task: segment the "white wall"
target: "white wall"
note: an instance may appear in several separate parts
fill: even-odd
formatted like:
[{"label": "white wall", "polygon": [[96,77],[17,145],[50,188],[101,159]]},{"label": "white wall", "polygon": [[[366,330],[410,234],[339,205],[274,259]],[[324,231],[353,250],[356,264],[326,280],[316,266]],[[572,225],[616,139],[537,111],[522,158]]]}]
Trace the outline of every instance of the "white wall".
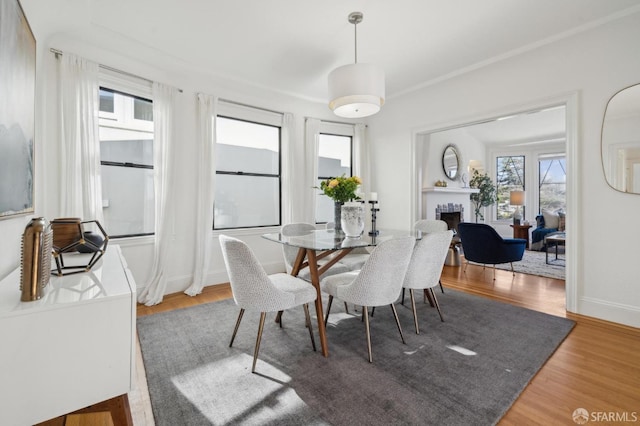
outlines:
[{"label": "white wall", "polygon": [[[380,227],[402,227],[411,223],[412,211],[406,207],[415,206],[411,189],[412,146],[416,134],[425,129],[434,129],[461,124],[525,109],[577,92],[578,107],[577,164],[572,164],[577,174],[578,194],[574,194],[578,210],[566,219],[575,221],[574,245],[568,247],[578,252],[575,281],[576,312],[640,327],[640,284],[637,267],[637,245],[640,238],[640,228],[636,225],[640,196],[618,193],[607,186],[602,171],[600,149],[600,129],[607,100],[619,90],[640,81],[640,60],[636,41],[640,39],[640,14],[636,14],[590,31],[506,60],[399,98],[389,99],[382,112],[373,118],[369,123],[375,172],[373,184],[386,205],[396,205],[397,209],[379,214]],[[623,233],[610,218],[612,205],[616,212],[616,223],[625,224]]]}]

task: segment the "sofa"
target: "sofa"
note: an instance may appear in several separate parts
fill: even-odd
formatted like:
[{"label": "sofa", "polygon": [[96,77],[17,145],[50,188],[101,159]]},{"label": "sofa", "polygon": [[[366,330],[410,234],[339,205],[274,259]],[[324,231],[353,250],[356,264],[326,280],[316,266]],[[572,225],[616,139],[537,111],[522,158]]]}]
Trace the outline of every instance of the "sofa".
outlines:
[{"label": "sofa", "polygon": [[543,209],[541,214],[536,217],[536,227],[532,232],[532,242],[530,246],[530,250],[542,251],[546,251],[546,246],[544,243],[544,238],[549,235],[559,232],[565,232],[565,214],[563,210],[551,211]]}]

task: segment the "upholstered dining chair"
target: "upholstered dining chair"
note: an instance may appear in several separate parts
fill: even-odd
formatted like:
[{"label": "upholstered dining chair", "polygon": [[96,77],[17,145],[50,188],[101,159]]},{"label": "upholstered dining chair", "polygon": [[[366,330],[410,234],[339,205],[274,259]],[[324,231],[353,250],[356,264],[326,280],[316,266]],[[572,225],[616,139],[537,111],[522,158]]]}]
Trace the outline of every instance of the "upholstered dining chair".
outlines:
[{"label": "upholstered dining chair", "polygon": [[486,224],[478,223],[461,222],[458,226],[458,230],[466,262],[464,272],[466,271],[469,261],[484,264],[493,264],[493,280],[495,280],[495,265],[503,263],[511,263],[511,272],[515,275],[513,267],[513,262],[522,260],[526,246],[527,240],[514,238],[502,238],[495,229]]},{"label": "upholstered dining chair", "polygon": [[448,231],[448,225],[445,221],[436,219],[435,220],[427,219],[422,219],[424,220],[419,220],[414,224],[413,228],[422,232],[426,234],[430,233]]},{"label": "upholstered dining chair", "polygon": [[369,362],[372,362],[372,354],[368,311],[368,307],[390,305],[403,343],[405,343],[402,330],[394,304],[400,293],[405,275],[410,261],[415,241],[413,236],[385,240],[378,244],[374,249],[360,271],[354,271],[335,275],[324,278],[321,282],[321,289],[329,294],[328,304],[325,319],[325,325],[328,319],[334,296],[346,302],[364,307],[362,314],[365,324]]},{"label": "upholstered dining chair", "polygon": [[[414,225],[414,230],[420,231],[424,234],[447,231],[448,229],[448,225],[445,221],[437,219],[424,219],[422,220],[418,220]],[[443,285],[440,279],[438,281],[441,292],[444,293]],[[404,290],[403,288],[402,303],[404,302]]]},{"label": "upholstered dining chair", "polygon": [[255,372],[256,364],[265,322],[266,312],[276,312],[302,305],[304,309],[306,323],[311,339],[313,350],[316,351],[308,304],[315,301],[317,296],[316,290],[310,283],[286,273],[280,273],[268,275],[251,250],[245,243],[237,239],[224,235],[220,235],[219,239],[226,267],[228,273],[234,301],[240,310],[229,346],[232,347],[245,310],[255,310],[261,312],[252,365],[252,373]]},{"label": "upholstered dining chair", "polygon": [[414,289],[421,289],[428,293],[439,314],[441,321],[444,321],[440,307],[433,288],[438,285],[447,253],[453,236],[453,230],[448,230],[444,231],[426,234],[420,240],[416,242],[408,269],[404,279],[403,289],[409,289],[412,309],[416,334],[419,334],[419,329],[414,294]]}]

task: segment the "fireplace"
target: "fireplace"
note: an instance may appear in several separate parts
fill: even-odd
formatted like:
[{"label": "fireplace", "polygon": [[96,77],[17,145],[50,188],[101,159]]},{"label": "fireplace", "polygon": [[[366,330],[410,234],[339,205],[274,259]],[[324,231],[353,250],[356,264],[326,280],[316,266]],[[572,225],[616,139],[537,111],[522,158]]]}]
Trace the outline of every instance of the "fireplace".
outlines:
[{"label": "fireplace", "polygon": [[449,203],[447,204],[439,204],[436,209],[436,219],[445,221],[448,225],[448,229],[453,229],[457,235],[458,229],[458,224],[464,220],[464,208],[461,204],[457,204]]}]

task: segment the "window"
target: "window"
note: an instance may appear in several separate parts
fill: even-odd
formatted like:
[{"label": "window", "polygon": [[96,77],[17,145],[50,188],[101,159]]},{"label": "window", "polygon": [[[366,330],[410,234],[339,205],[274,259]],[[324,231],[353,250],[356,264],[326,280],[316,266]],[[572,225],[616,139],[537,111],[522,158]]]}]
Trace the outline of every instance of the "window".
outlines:
[{"label": "window", "polygon": [[559,209],[566,210],[566,157],[563,155],[548,155],[539,157],[539,210],[546,209],[554,211]]},{"label": "window", "polygon": [[[320,181],[333,177],[342,176],[352,176],[352,137],[341,135],[321,133],[319,137],[318,176],[317,186],[320,187]],[[320,191],[319,192],[316,209],[316,222],[321,223],[332,222],[334,219],[334,202]]]},{"label": "window", "polygon": [[279,226],[281,222],[281,193],[281,159],[280,155],[281,127],[277,126],[223,116],[217,116],[216,121],[216,176],[213,229],[217,230],[237,228]]},{"label": "window", "polygon": [[[99,131],[102,183],[104,226],[110,237],[127,237],[153,234],[155,221],[153,162],[153,109],[151,100],[115,90],[107,87],[100,87]],[[135,112],[137,103],[145,113],[143,119],[137,119]]]},{"label": "window", "polygon": [[[496,168],[497,174],[496,178],[497,198],[496,220],[504,220],[512,218],[517,206],[510,206],[510,192],[514,190],[525,190],[524,182],[525,170],[525,156],[522,155],[518,156],[498,156],[496,159]],[[523,207],[523,217],[526,217],[525,212]]]}]

